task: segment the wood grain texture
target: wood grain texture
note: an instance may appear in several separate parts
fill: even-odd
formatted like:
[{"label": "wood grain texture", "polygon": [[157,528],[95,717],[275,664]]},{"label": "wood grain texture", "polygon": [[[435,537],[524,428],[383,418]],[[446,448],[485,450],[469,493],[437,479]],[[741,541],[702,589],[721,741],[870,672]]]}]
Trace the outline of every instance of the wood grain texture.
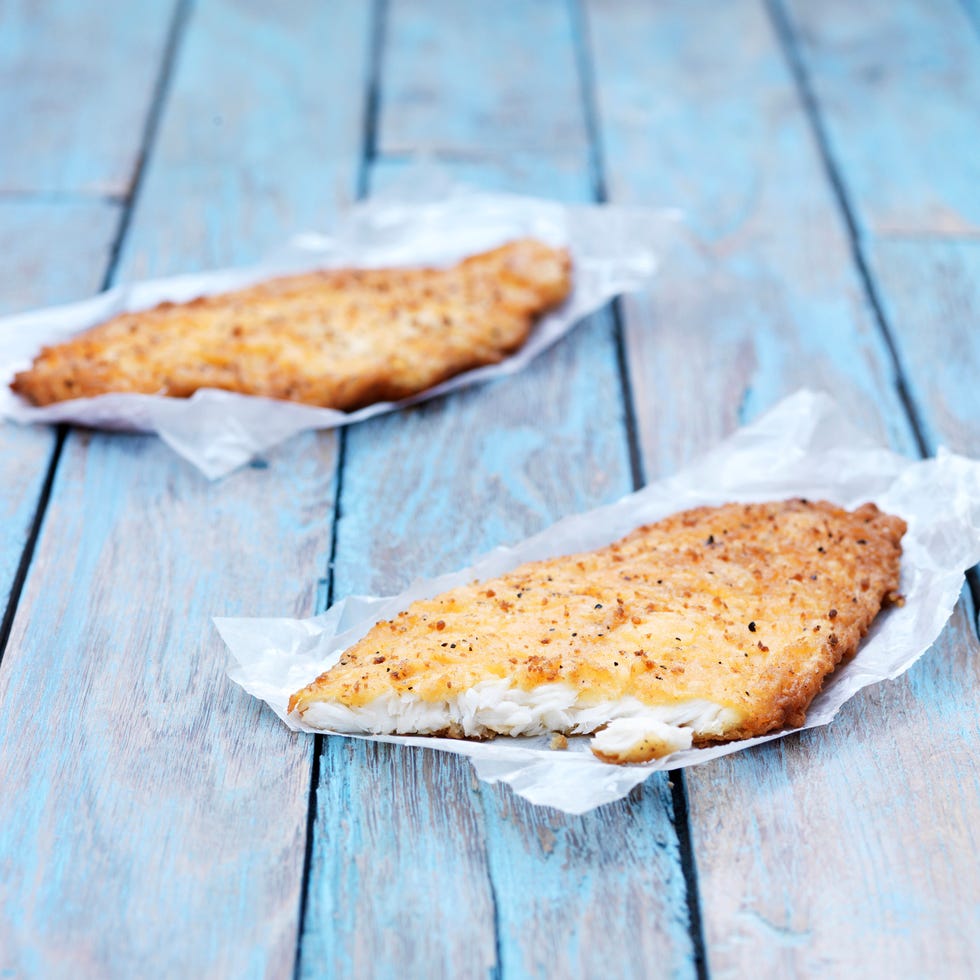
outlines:
[{"label": "wood grain texture", "polygon": [[[29,200],[0,202],[0,254],[5,255],[6,273],[0,282],[0,315],[83,297],[98,288],[103,275],[119,213],[117,206],[102,202],[46,202]],[[34,516],[55,441],[54,431],[46,427],[30,428],[0,422],[0,599],[4,609]]]},{"label": "wood grain texture", "polygon": [[[869,429],[907,450],[914,444],[892,388],[890,357],[875,331],[850,260],[850,248],[770,24],[761,5],[702,4],[700,18],[690,4],[662,4],[652,8],[597,2],[589,7],[608,184],[615,200],[638,200],[669,192],[686,211],[700,241],[667,269],[653,306],[628,305],[626,326],[643,449],[649,477],[672,468],[734,426],[738,415],[751,416],[802,383],[829,389]],[[913,977],[941,967],[968,975],[975,959],[976,893],[961,856],[970,851],[978,804],[974,748],[975,639],[962,606],[944,637],[908,677],[863,693],[831,727],[693,768],[685,773],[709,972],[713,976],[869,973]],[[648,101],[633,80],[642,75]],[[671,398],[654,398],[666,386]]]},{"label": "wood grain texture", "polygon": [[[253,466],[211,485],[154,438],[71,434],[66,447],[0,679],[4,795],[0,801],[1,965],[33,975],[112,976],[154,975],[290,976],[296,956],[313,742],[295,737],[225,677],[226,652],[209,621],[212,614],[310,615],[329,552],[337,441],[333,434],[300,436]],[[286,135],[307,113],[307,76],[323,84],[340,73],[366,92],[366,44],[338,44],[328,66],[305,15],[310,5],[277,8],[274,30],[260,13],[227,20],[204,0],[188,23],[188,45],[177,61],[172,91],[195,94],[168,103],[155,147],[162,157],[146,169],[121,266],[121,279],[248,260],[311,217],[331,214],[335,189],[309,179],[310,158],[282,151],[276,171],[248,157],[258,140],[226,153],[221,174],[193,115],[247,90],[268,121],[280,118]],[[352,125],[323,139],[354,196],[360,160],[361,127]],[[188,132],[196,132],[199,167],[168,165]],[[39,743],[35,716],[41,704],[55,734]],[[226,51],[225,27],[233,21],[239,57]],[[359,3],[332,10],[355,24]],[[225,181],[230,195],[216,204],[213,189]]]},{"label": "wood grain texture", "polygon": [[959,0],[873,0],[859,4],[836,0],[815,4],[800,0],[773,0],[785,9],[837,163],[861,228],[876,235],[908,234],[980,235],[980,155],[976,150],[980,132],[980,39]]},{"label": "wood grain texture", "polygon": [[[919,664],[906,678],[916,702],[913,723],[923,728],[922,742],[932,739],[929,754],[921,760],[938,778],[926,802],[917,801],[928,840],[914,842],[921,859],[910,868],[919,888],[909,896],[900,896],[902,912],[924,921],[930,943],[907,950],[915,959],[907,972],[927,972],[941,961],[952,975],[973,976],[980,971],[980,875],[971,856],[978,852],[976,828],[980,822],[980,766],[976,752],[977,736],[975,705],[980,694],[980,643],[977,638],[976,611],[967,590],[950,625],[925,664]],[[980,244],[974,240],[878,240],[868,245],[869,260],[924,439],[932,452],[942,445],[970,456],[980,456],[980,399],[976,380],[980,373],[980,346],[976,326],[980,312]],[[942,902],[927,900],[932,895],[944,896]],[[936,655],[945,658],[941,664],[931,662]],[[935,860],[937,850],[946,860]]]},{"label": "wood grain texture", "polygon": [[391,0],[386,26],[378,144],[381,155],[426,152],[466,159],[509,155],[513,150],[542,155],[546,159],[579,154],[587,143],[580,83],[576,73],[573,23],[563,2],[526,2],[522,0],[475,0],[466,4],[447,0]]},{"label": "wood grain texture", "polygon": [[349,0],[325,4],[312,0],[291,0],[273,7],[248,0],[211,0],[194,4],[177,58],[165,118],[144,180],[149,187],[166,185],[166,193],[143,194],[136,209],[141,225],[158,229],[156,235],[129,236],[124,245],[123,263],[128,279],[187,271],[190,267],[211,268],[254,261],[298,231],[329,229],[341,209],[356,198],[368,96],[368,76],[373,23],[371,3]]},{"label": "wood grain texture", "polygon": [[682,208],[690,233],[666,259],[662,279],[649,295],[625,298],[626,340],[641,445],[649,481],[672,471],[790,392],[802,386],[831,392],[864,427],[900,448],[914,448],[893,387],[891,362],[850,257],[846,229],[833,201],[791,79],[761,4],[664,3],[655,10],[623,1],[588,6],[609,195],[617,203],[657,202]]},{"label": "wood grain texture", "polygon": [[148,0],[137,5],[121,0],[82,4],[68,0],[51,0],[42,4],[24,0],[4,4],[0,32],[0,132],[4,133],[0,165],[0,192],[61,192],[121,196],[128,192],[137,165],[144,122],[152,100],[176,0]]},{"label": "wood grain texture", "polygon": [[325,560],[334,456],[332,443],[293,442],[270,457],[267,469],[247,468],[213,485],[151,437],[78,435],[68,441],[0,677],[3,794],[0,812],[0,964],[16,973],[38,976],[290,975],[294,956],[312,742],[296,737],[225,677],[226,652],[210,622],[211,615],[311,614],[316,572]]},{"label": "wood grain texture", "polygon": [[980,335],[980,242],[957,240],[889,240],[874,242],[869,248],[870,265],[874,272],[887,319],[927,443],[933,451],[941,445],[970,456],[980,456]]},{"label": "wood grain texture", "polygon": [[325,739],[318,786],[313,857],[300,962],[301,977],[488,977],[495,966],[494,905],[486,874],[483,823],[473,775],[466,760],[456,756],[336,737]]},{"label": "wood grain texture", "polygon": [[658,776],[644,783],[623,800],[575,818],[550,809],[531,806],[501,786],[483,790],[492,815],[489,857],[498,903],[499,930],[506,939],[501,945],[501,975],[507,977],[695,977],[684,881],[673,824],[663,818],[673,810],[669,780]]},{"label": "wood grain texture", "polygon": [[19,200],[0,200],[0,252],[4,257],[4,273],[0,283],[0,315],[84,299],[98,290],[108,264],[113,242],[122,211],[120,205],[103,201],[50,200],[40,196]]}]

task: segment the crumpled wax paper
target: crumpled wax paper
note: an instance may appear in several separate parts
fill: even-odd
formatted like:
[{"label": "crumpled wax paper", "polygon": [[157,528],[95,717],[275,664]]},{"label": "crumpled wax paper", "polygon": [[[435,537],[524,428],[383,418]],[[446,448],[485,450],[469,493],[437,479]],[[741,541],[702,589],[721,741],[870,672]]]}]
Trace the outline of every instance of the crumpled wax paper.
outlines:
[{"label": "crumpled wax paper", "polygon": [[[474,580],[496,576],[526,561],[601,547],[638,526],[694,506],[784,499],[796,496],[829,500],[850,509],[870,500],[909,523],[903,546],[901,589],[907,601],[880,614],[854,659],[835,671],[811,705],[804,729],[829,724],[843,703],[864,687],[902,674],[933,644],[951,614],[963,584],[965,570],[980,560],[980,463],[942,450],[935,459],[914,460],[895,454],[853,428],[840,407],[828,396],[801,390],[679,473],[604,507],[566,518],[514,546],[497,548],[466,569],[412,585],[400,595],[388,598],[349,596],[321,615],[307,620],[228,618],[214,620],[232,655],[231,678],[266,703],[293,729],[312,731],[285,714],[289,696],[336,662],[343,650],[365,634],[376,621],[390,618],[416,600]],[[790,733],[786,730],[756,738],[707,748],[685,750],[648,764],[619,767],[601,762],[588,750],[588,736],[570,738],[567,751],[550,750],[548,737],[524,738],[502,737],[483,743],[428,737],[380,737],[376,739],[468,755],[482,780],[505,782],[529,801],[578,814],[624,796],[654,771],[695,765]]]},{"label": "crumpled wax paper", "polygon": [[[648,286],[679,216],[675,212],[601,205],[566,205],[542,199],[480,192],[457,185],[432,186],[434,197],[423,201],[406,185],[353,207],[331,238],[313,233],[300,234],[255,267],[152,280],[121,286],[86,301],[0,319],[0,415],[22,423],[70,422],[102,429],[153,432],[212,479],[225,475],[267,449],[304,430],[334,428],[397,409],[472,384],[517,372],[586,316],[620,293]],[[468,371],[405,401],[377,403],[352,413],[210,389],[201,390],[188,399],[136,394],[111,394],[35,408],[7,388],[15,373],[28,367],[43,345],[53,345],[120,312],[148,308],[166,300],[177,302],[237,288],[272,276],[318,268],[447,265],[520,236],[534,236],[550,244],[569,246],[574,262],[574,290],[563,305],[540,319],[524,347],[501,363]]]}]

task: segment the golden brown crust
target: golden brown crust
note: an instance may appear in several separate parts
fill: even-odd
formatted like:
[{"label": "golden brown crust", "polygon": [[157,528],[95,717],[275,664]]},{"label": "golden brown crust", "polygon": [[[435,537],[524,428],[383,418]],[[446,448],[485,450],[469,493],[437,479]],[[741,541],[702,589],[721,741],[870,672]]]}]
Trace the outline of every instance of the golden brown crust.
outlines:
[{"label": "golden brown crust", "polygon": [[232,292],[117,316],[62,344],[42,349],[29,370],[17,374],[10,388],[37,405],[113,392],[131,392],[186,397],[203,388],[215,388],[345,410],[413,395],[464,371],[501,360],[523,344],[538,315],[563,302],[571,287],[569,253],[525,238],[467,259],[449,269],[326,270],[275,279]]},{"label": "golden brown crust", "polygon": [[829,503],[798,500],[696,508],[640,528],[615,543],[597,551],[526,564],[498,578],[457,588],[429,600],[416,602],[393,620],[377,623],[336,665],[290,699],[290,712],[324,700],[357,708],[391,692],[443,703],[481,681],[503,677],[524,691],[552,682],[569,684],[591,703],[633,697],[652,707],[700,699],[729,708],[732,721],[718,737],[695,736],[695,744],[746,738],[803,722],[810,703],[836,665],[853,655],[882,605],[898,600],[900,555],[905,523],[869,503],[850,512]]}]

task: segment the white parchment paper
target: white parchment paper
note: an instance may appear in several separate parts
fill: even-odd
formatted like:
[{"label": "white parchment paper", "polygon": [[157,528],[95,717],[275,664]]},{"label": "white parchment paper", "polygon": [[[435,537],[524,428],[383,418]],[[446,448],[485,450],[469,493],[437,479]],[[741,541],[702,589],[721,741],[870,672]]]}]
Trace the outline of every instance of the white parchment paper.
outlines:
[{"label": "white parchment paper", "polygon": [[[548,200],[481,192],[457,185],[434,186],[431,198],[421,200],[404,186],[353,207],[333,237],[304,233],[254,267],[145,281],[115,288],[86,301],[0,319],[0,415],[22,423],[69,422],[104,429],[153,432],[212,479],[223,476],[265,450],[303,430],[339,427],[425,400],[459,388],[519,371],[582,319],[616,295],[648,286],[679,217],[675,212],[596,205],[567,206]],[[450,265],[462,258],[520,236],[533,236],[554,245],[568,245],[574,262],[574,290],[563,305],[540,320],[522,349],[500,363],[463,373],[412,398],[395,403],[378,403],[351,413],[207,389],[186,400],[155,395],[114,394],[68,401],[39,409],[15,395],[7,388],[15,373],[26,368],[43,345],[53,345],[120,312],[145,309],[166,300],[178,302],[239,287],[276,275],[316,268]]]},{"label": "white parchment paper", "polygon": [[[880,447],[853,427],[831,397],[802,390],[678,474],[602,508],[567,518],[512,547],[495,549],[467,569],[415,584],[392,598],[348,597],[314,619],[218,619],[214,620],[232,655],[231,678],[265,702],[292,728],[311,731],[286,715],[287,698],[330,666],[379,619],[391,618],[413,601],[477,579],[499,575],[523,562],[598,547],[621,537],[636,526],[693,506],[783,499],[794,496],[823,499],[851,508],[870,500],[909,523],[903,546],[901,587],[907,602],[880,615],[854,659],[834,673],[810,707],[805,729],[829,724],[842,704],[862,688],[902,674],[933,644],[951,614],[962,587],[964,571],[980,560],[980,462],[941,451],[935,459],[913,461]],[[655,771],[698,764],[788,734],[783,732],[709,748],[685,750],[650,764],[620,767],[603,763],[592,755],[586,737],[571,739],[565,752],[548,749],[548,738],[499,738],[486,744],[427,737],[381,737],[377,739],[468,755],[482,780],[505,782],[530,801],[578,814],[623,796]]]}]

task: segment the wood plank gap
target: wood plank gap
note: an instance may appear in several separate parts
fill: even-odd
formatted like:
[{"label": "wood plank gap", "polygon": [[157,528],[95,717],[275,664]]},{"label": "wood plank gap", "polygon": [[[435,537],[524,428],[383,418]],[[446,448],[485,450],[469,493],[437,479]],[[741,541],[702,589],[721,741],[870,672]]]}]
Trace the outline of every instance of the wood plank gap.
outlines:
[{"label": "wood plank gap", "polygon": [[314,741],[306,824],[306,835],[302,873],[293,976],[294,980],[298,980],[301,976],[302,945],[308,902],[309,882],[313,856],[315,823],[317,811],[317,795],[325,736],[321,734],[314,734]]},{"label": "wood plank gap", "polygon": [[[387,0],[374,0],[368,79],[368,93],[365,108],[361,159],[357,177],[356,195],[359,200],[368,196],[371,166],[377,155],[377,134],[380,91],[380,69],[387,13]],[[294,980],[299,980],[302,975],[302,957],[314,847],[316,821],[322,757],[325,747],[325,735],[315,733],[308,800],[305,843],[293,973]],[[326,611],[334,603],[335,583],[334,568],[338,542],[337,530],[342,511],[343,479],[346,458],[347,428],[342,428],[337,431],[337,456],[334,485],[334,504],[330,520],[331,535],[322,608],[317,604],[316,614]]]},{"label": "wood plank gap", "polygon": [[[573,28],[575,61],[578,74],[588,145],[590,176],[594,199],[600,203],[608,203],[608,199],[598,103],[596,96],[595,71],[589,43],[588,19],[582,0],[569,0],[569,14]],[[624,321],[620,301],[616,299],[611,303],[617,364],[620,379],[632,484],[634,491],[645,485],[646,479],[639,442],[635,403],[625,343]]]},{"label": "wood plank gap", "polygon": [[978,610],[980,610],[980,572],[976,566],[966,572],[966,577],[972,608],[970,615],[970,621],[974,630],[980,640],[980,618],[978,618]]},{"label": "wood plank gap", "polygon": [[381,67],[387,30],[388,10],[388,0],[374,0],[372,14],[373,18],[369,59],[368,86],[364,120],[363,150],[357,185],[357,199],[363,199],[368,195],[371,169],[378,155],[378,128],[380,105]]},{"label": "wood plank gap", "polygon": [[[141,146],[129,193],[123,198],[113,195],[103,195],[102,199],[121,205],[121,214],[100,289],[105,290],[111,285],[118,263],[122,245],[129,227],[133,206],[142,177],[145,161],[156,134],[178,44],[186,23],[188,10],[191,0],[178,0],[170,25],[153,97],[141,139]],[[16,571],[0,628],[0,664],[7,646],[13,622],[34,554],[68,432],[67,426],[59,425],[35,512],[21,558]],[[4,194],[3,199],[34,199],[50,201],[69,201],[93,199],[85,195],[63,194],[54,193],[41,195],[19,194]]]},{"label": "wood plank gap", "polygon": [[[670,777],[671,800],[681,868],[684,879],[689,934],[692,945],[694,967],[698,980],[708,980],[706,947],[701,914],[696,862],[693,846],[686,789],[683,773],[678,771]],[[602,203],[608,202],[608,198],[594,67],[589,40],[588,16],[581,0],[569,0],[574,33],[576,62],[580,80],[586,127],[590,150],[589,156],[595,199]],[[632,379],[630,375],[625,337],[625,321],[620,300],[616,299],[611,302],[617,363],[623,406],[632,485],[636,491],[646,484],[646,477],[641,448]]]},{"label": "wood plank gap", "polygon": [[347,428],[342,428],[337,431],[338,445],[334,493],[334,504],[331,516],[331,541],[326,576],[325,600],[322,608],[317,608],[317,614],[324,612],[333,604],[334,600],[335,581],[334,570],[338,542],[337,527],[342,514],[343,475],[346,456],[346,442]]},{"label": "wood plank gap", "polygon": [[[918,451],[924,459],[931,455],[921,414],[905,377],[893,332],[889,325],[873,274],[865,254],[854,210],[832,151],[816,97],[804,64],[792,26],[779,0],[764,0],[767,12],[799,94],[807,118],[811,126],[822,164],[845,221],[855,266],[891,360],[896,390],[909,421]],[[980,575],[975,567],[965,574],[975,610],[980,607]],[[972,622],[974,629],[980,637],[980,623],[974,615]]]},{"label": "wood plank gap", "polygon": [[148,160],[155,145],[166,100],[170,88],[175,60],[188,21],[193,0],[177,0],[172,17],[152,98],[140,141],[140,147],[128,190],[122,201],[123,208],[116,236],[111,247],[109,259],[101,290],[107,289],[112,285],[118,266],[123,246],[130,227],[135,204],[142,186]]},{"label": "wood plank gap", "polygon": [[616,299],[612,303],[613,328],[617,363],[621,389],[632,485],[635,491],[646,485],[646,476],[639,436],[639,431],[632,379],[630,374],[625,336],[625,322],[620,301]]},{"label": "wood plank gap", "polygon": [[36,548],[41,528],[51,495],[55,475],[66,438],[67,426],[58,424],[56,439],[49,461],[35,511],[16,572],[14,576],[3,618],[0,622],[0,666],[7,647],[15,615]]},{"label": "wood plank gap", "polygon": [[974,630],[980,640],[980,614],[977,613],[980,608],[980,572],[976,566],[966,572],[966,579],[972,604],[972,612],[970,616],[970,620]]},{"label": "wood plank gap", "polygon": [[[492,913],[492,924],[494,940],[494,963],[488,974],[488,980],[503,980],[503,944],[501,940],[502,932],[500,910],[500,902],[497,888],[491,868],[486,841],[484,838],[484,851],[486,855],[487,877]],[[488,812],[489,794],[481,794],[481,807],[485,826],[489,823],[492,815]]]},{"label": "wood plank gap", "polygon": [[908,417],[918,450],[923,457],[929,456],[920,413],[911,395],[902,370],[893,334],[888,324],[874,279],[864,253],[853,206],[832,153],[825,126],[790,23],[778,0],[764,0],[764,4],[791,74],[796,85],[804,111],[812,129],[819,156],[835,198],[844,218],[854,263],[878,327],[890,355],[897,392]]},{"label": "wood plank gap", "polygon": [[601,203],[608,202],[604,163],[598,102],[596,96],[595,73],[591,50],[588,43],[588,19],[581,0],[569,0],[569,15],[572,25],[572,32],[575,40],[574,49],[576,68],[578,73],[588,147],[589,166],[594,198]]},{"label": "wood plank gap", "polygon": [[700,899],[696,861],[689,822],[689,810],[684,770],[676,770],[669,775],[672,804],[675,816],[675,830],[678,840],[680,861],[685,883],[690,936],[693,948],[694,966],[698,980],[709,980],[706,948],[700,906]]},{"label": "wood plank gap", "polygon": [[[309,787],[304,855],[301,880],[299,908],[297,923],[296,948],[293,972],[294,980],[299,980],[302,975],[302,951],[308,905],[308,900],[314,849],[315,831],[322,756],[325,746],[325,735],[315,733]],[[321,579],[318,585],[318,598],[315,614],[321,614],[333,604],[335,583],[334,569],[338,539],[337,529],[341,513],[341,502],[346,451],[346,427],[337,430],[337,457],[335,469],[333,507],[330,519],[331,537],[325,580]]]},{"label": "wood plank gap", "polygon": [[[609,203],[601,135],[601,127],[595,81],[595,71],[589,43],[588,17],[581,0],[569,0],[569,12],[575,41],[574,52],[580,87],[588,146],[590,175],[594,199],[600,203]],[[640,447],[634,395],[625,342],[624,319],[619,298],[611,302],[617,364],[620,380],[632,484],[634,491],[645,485],[646,479]]]}]

